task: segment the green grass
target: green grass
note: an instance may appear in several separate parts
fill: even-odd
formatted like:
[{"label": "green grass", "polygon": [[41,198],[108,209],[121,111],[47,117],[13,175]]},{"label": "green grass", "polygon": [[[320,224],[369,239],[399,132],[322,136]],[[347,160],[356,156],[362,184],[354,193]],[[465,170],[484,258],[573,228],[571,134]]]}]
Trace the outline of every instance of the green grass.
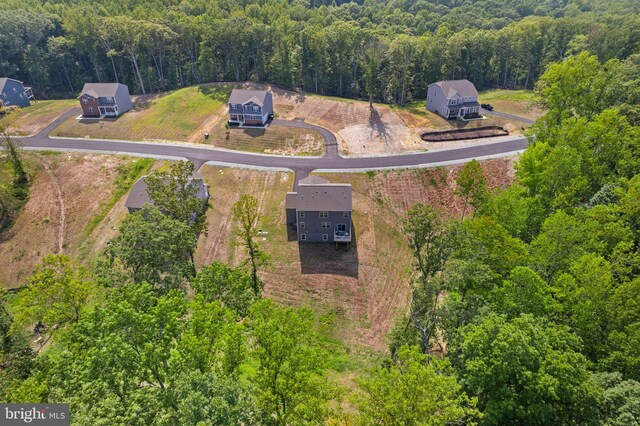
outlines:
[{"label": "green grass", "polygon": [[391,105],[392,109],[405,110],[413,114],[420,116],[427,117],[428,113],[426,109],[424,100],[419,100],[406,103],[402,106],[398,105]]},{"label": "green grass", "polygon": [[6,157],[7,156],[1,157],[0,155],[0,185],[7,184],[7,185],[11,183],[13,179],[12,169],[10,164]]},{"label": "green grass", "polygon": [[497,100],[522,101],[531,102],[534,100],[534,92],[529,90],[489,90],[479,94],[479,98],[486,101]]},{"label": "green grass", "polygon": [[23,134],[33,133],[41,128],[43,128],[66,111],[78,105],[78,101],[74,99],[66,100],[50,100],[38,101],[27,107],[7,115],[6,117],[0,118],[0,126],[5,122],[11,125],[12,128],[15,129],[14,133]]},{"label": "green grass", "polygon": [[312,156],[321,156],[325,150],[324,140],[318,132],[311,130],[285,127],[273,125],[265,129],[251,129],[229,128],[219,125],[211,130],[210,142],[216,146],[228,149],[253,152],[287,155]]},{"label": "green grass", "polygon": [[154,101],[147,111],[131,125],[132,130],[136,132],[143,130],[149,127],[160,127],[170,121],[173,128],[185,133],[193,133],[200,125],[202,120],[225,103],[230,91],[223,88],[215,88],[198,86],[177,90]]},{"label": "green grass", "polygon": [[152,159],[141,159],[133,162],[124,164],[118,167],[118,175],[116,178],[114,186],[115,186],[112,196],[107,203],[103,206],[102,211],[91,219],[84,231],[85,238],[91,234],[95,228],[99,225],[115,204],[122,196],[126,194],[139,177],[148,172],[154,163]]},{"label": "green grass", "polygon": [[212,116],[220,111],[230,92],[232,86],[193,86],[170,92],[165,95],[142,104],[116,119],[94,120],[77,120],[71,117],[54,130],[53,135],[59,136],[137,140],[154,140],[189,141],[199,127]]}]

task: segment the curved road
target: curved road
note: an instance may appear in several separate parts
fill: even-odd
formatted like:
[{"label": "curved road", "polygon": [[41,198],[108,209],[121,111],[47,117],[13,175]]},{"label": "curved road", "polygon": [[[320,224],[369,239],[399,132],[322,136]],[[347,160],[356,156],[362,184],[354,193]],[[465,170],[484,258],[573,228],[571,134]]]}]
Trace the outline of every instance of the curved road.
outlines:
[{"label": "curved road", "polygon": [[487,142],[472,146],[461,148],[429,152],[378,157],[343,158],[338,153],[338,145],[335,135],[326,129],[299,121],[274,120],[273,124],[277,125],[312,129],[320,132],[325,139],[327,149],[324,157],[302,157],[267,155],[233,151],[198,145],[92,139],[52,138],[48,134],[68,117],[79,114],[79,110],[72,110],[53,122],[37,135],[22,139],[24,148],[33,149],[129,154],[141,156],[161,158],[185,158],[195,163],[198,167],[208,161],[231,166],[290,169],[296,172],[298,180],[315,169],[332,170],[368,170],[435,165],[439,163],[460,162],[471,159],[505,155],[526,149],[528,141],[525,137],[517,136],[502,139],[498,142]]}]

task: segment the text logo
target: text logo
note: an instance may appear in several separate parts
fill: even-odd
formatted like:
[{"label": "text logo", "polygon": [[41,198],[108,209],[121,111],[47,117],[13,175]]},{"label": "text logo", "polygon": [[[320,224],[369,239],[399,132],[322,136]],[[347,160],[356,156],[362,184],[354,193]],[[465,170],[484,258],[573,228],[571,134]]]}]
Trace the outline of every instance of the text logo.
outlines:
[{"label": "text logo", "polygon": [[4,426],[23,425],[67,426],[70,424],[69,417],[69,404],[0,404],[0,424]]}]

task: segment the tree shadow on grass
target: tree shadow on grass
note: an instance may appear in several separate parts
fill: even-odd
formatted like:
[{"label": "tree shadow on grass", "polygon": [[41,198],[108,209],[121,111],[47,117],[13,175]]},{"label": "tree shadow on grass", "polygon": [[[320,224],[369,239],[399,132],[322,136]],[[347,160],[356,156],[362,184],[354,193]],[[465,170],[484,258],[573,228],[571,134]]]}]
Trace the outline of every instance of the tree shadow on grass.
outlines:
[{"label": "tree shadow on grass", "polygon": [[231,85],[215,86],[216,87],[199,85],[198,87],[199,91],[205,96],[213,100],[218,101],[226,105],[232,90],[236,85]]}]

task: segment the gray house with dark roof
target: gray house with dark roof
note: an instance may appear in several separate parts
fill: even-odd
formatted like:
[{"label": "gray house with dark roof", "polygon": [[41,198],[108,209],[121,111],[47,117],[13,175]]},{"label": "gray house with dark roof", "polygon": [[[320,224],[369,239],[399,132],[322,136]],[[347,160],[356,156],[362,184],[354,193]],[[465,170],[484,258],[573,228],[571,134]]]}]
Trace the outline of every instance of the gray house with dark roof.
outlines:
[{"label": "gray house with dark roof", "polygon": [[116,117],[128,111],[132,108],[132,104],[127,86],[119,83],[86,83],[78,99],[82,108],[84,117]]},{"label": "gray house with dark roof", "polygon": [[[125,205],[131,215],[146,205],[152,206],[154,204],[147,192],[147,187],[146,176],[142,176],[132,187],[125,203]],[[189,185],[195,185],[198,190],[196,194],[197,198],[208,201],[209,197],[208,187],[205,183],[202,175],[198,173],[194,173],[189,181]]]},{"label": "gray house with dark roof", "polygon": [[30,106],[30,102],[29,99],[33,99],[33,93],[31,87],[24,87],[23,82],[9,78],[0,78],[0,105],[5,107],[14,106],[22,108]]},{"label": "gray house with dark roof", "polygon": [[352,188],[350,184],[341,184],[331,183],[324,179],[317,176],[310,176],[299,181],[297,192],[287,192],[286,197],[286,220],[288,225],[292,225],[297,229],[298,242],[352,242]]},{"label": "gray house with dark roof", "polygon": [[228,104],[229,122],[241,125],[264,126],[273,114],[273,97],[271,91],[233,89],[229,98]]},{"label": "gray house with dark roof", "polygon": [[478,118],[479,114],[480,106],[478,102],[478,93],[474,85],[469,80],[459,80],[441,81],[429,85],[427,94],[426,109],[442,116],[447,119],[459,118],[463,119]]}]

